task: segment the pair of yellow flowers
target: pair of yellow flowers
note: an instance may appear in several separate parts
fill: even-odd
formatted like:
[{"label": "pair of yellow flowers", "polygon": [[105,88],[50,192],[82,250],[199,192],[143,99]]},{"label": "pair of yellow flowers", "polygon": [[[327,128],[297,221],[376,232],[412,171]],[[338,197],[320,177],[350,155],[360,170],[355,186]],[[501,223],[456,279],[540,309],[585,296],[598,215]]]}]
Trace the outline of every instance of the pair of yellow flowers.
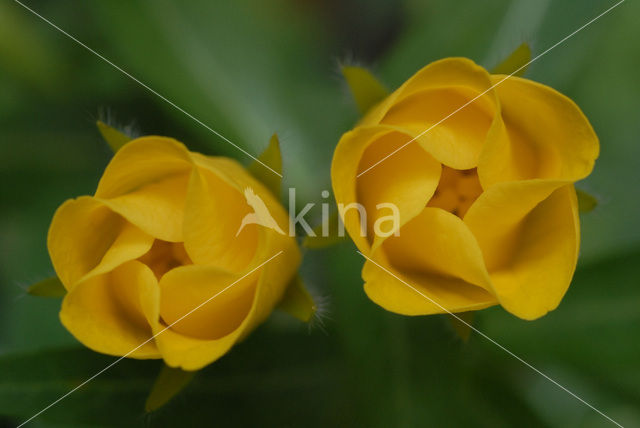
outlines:
[{"label": "pair of yellow flowers", "polygon": [[[358,211],[348,210],[341,220],[360,251],[367,257],[362,273],[367,296],[385,309],[409,315],[476,310],[499,304],[516,316],[532,320],[555,308],[566,292],[576,266],[579,247],[578,209],[574,183],[590,174],[600,147],[591,125],[574,102],[549,87],[514,76],[492,87],[506,76],[492,75],[469,60],[451,57],[426,66],[365,115],[357,127],[343,135],[334,153],[331,175],[336,202],[346,205],[356,202],[364,206],[369,217],[367,228],[375,223],[378,203],[393,203],[400,213],[399,233],[383,237],[370,232],[363,236]],[[142,358],[163,358],[168,365],[194,371],[218,359],[271,313],[299,268],[301,257],[295,238],[256,224],[248,224],[237,234],[242,219],[252,211],[242,192],[251,187],[282,230],[288,230],[289,216],[272,193],[234,160],[191,152],[174,139],[144,136],[125,145],[108,164],[94,195],[67,201],[54,214],[47,243],[55,271],[67,290],[60,315],[63,324],[79,341],[98,352]],[[429,131],[422,132],[477,96],[474,101]]]}]

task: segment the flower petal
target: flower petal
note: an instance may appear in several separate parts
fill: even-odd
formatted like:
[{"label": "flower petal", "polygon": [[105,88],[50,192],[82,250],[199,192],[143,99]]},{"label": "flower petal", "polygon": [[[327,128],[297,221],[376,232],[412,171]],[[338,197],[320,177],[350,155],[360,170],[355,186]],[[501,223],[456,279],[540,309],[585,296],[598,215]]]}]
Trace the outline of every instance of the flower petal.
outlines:
[{"label": "flower petal", "polygon": [[533,180],[524,182],[510,182],[496,184],[483,194],[471,207],[464,220],[475,235],[484,254],[496,294],[502,306],[511,313],[525,319],[536,319],[558,306],[569,285],[577,262],[579,243],[579,226],[577,202],[573,185],[562,182],[547,180]]},{"label": "flower petal", "polygon": [[395,312],[412,315],[463,311],[482,308],[498,303],[492,295],[492,286],[482,258],[482,254],[475,239],[467,227],[457,216],[438,208],[424,208],[420,214],[401,228],[400,235],[386,238],[381,247],[374,252],[374,260],[384,266],[416,288],[428,298],[421,295],[393,277],[371,262],[366,262],[362,277],[366,280],[365,290],[371,299],[385,308]]},{"label": "flower petal", "polygon": [[119,356],[126,355],[130,357],[143,359],[161,357],[153,340],[148,341],[152,336],[151,324],[157,322],[159,310],[159,292],[156,278],[148,267],[137,261],[130,261],[106,274],[92,277],[80,283],[65,296],[60,314],[61,323],[81,342],[88,347],[98,352]]},{"label": "flower petal", "polygon": [[231,333],[218,339],[212,340],[205,340],[183,335],[158,324],[154,330],[155,340],[165,362],[169,367],[179,367],[184,370],[189,371],[193,371],[198,370],[220,358],[238,341],[242,331],[241,327]]},{"label": "flower petal", "polygon": [[519,245],[518,236],[522,220],[541,202],[549,196],[552,192],[567,183],[551,180],[531,180],[525,181],[499,183],[484,191],[471,206],[464,217],[464,222],[472,232],[481,248],[487,268],[491,272],[508,264],[511,256]]},{"label": "flower petal", "polygon": [[184,207],[186,198],[189,175],[185,173],[165,177],[154,182],[146,184],[139,188],[126,194],[111,199],[95,197],[101,202],[139,228],[155,238],[171,242],[183,242]]},{"label": "flower petal", "polygon": [[212,157],[194,153],[193,158],[197,168],[192,175],[189,190],[185,223],[185,248],[195,263],[210,265],[237,272],[243,271],[256,253],[256,245],[261,245],[260,231],[271,230],[255,224],[248,223],[240,229],[245,215],[253,213],[262,220],[286,234],[289,228],[289,216],[272,192],[252,176],[237,162],[227,158]]},{"label": "flower petal", "polygon": [[[153,328],[157,335],[156,341],[165,361],[169,366],[182,368],[186,370],[197,370],[221,357],[238,341],[244,337],[268,316],[282,296],[289,281],[296,272],[300,262],[300,254],[294,239],[268,230],[263,232],[266,236],[266,244],[261,246],[253,263],[246,272],[256,269],[255,273],[249,274],[246,279],[241,279],[242,275],[230,275],[228,284],[222,285],[223,277],[218,272],[214,281],[209,282],[205,277],[206,270],[190,272],[196,276],[202,274],[201,283],[203,288],[210,288],[211,295],[204,297],[205,293],[197,292],[196,300],[202,299],[195,306],[213,296],[226,287],[230,287],[201,308],[184,318],[180,323],[185,322],[197,312],[229,292],[240,299],[233,304],[243,305],[244,293],[250,291],[255,283],[252,279],[256,273],[260,275],[250,308],[240,324],[226,335],[213,339],[204,339],[180,333],[173,328],[165,330],[160,323]],[[226,330],[230,330],[237,319],[226,318]],[[202,316],[217,316],[211,312]],[[219,329],[216,334],[220,334],[225,330]],[[236,286],[240,287],[237,292],[233,291]]]},{"label": "flower petal", "polygon": [[417,274],[401,272],[391,267],[385,266],[389,273],[370,261],[366,261],[364,265],[362,275],[365,282],[364,288],[367,295],[372,301],[389,311],[405,315],[427,315],[431,314],[463,312],[483,309],[497,304],[497,300],[492,295],[481,288],[471,285],[460,279],[433,274]]},{"label": "flower petal", "polygon": [[145,253],[151,246],[153,239],[127,222],[121,217],[93,198],[84,196],[74,200],[68,200],[58,208],[52,220],[47,239],[48,250],[56,273],[68,290],[72,289],[75,284],[87,275],[96,275],[106,272],[127,261],[135,259]]},{"label": "flower petal", "polygon": [[190,154],[184,145],[170,138],[152,136],[139,138],[128,143],[116,153],[104,172],[97,189],[95,197],[147,233],[156,238],[172,242],[182,241],[182,228],[184,201],[189,172],[193,166]]},{"label": "flower petal", "polygon": [[109,199],[124,195],[152,183],[173,175],[188,172],[192,166],[190,154],[184,145],[173,139],[164,137],[150,136],[136,139],[129,142],[116,153],[106,168],[95,193],[96,197]]},{"label": "flower petal", "polygon": [[[373,239],[375,222],[382,216],[391,214],[377,205],[383,203],[392,203],[399,209],[401,226],[420,213],[436,189],[440,174],[441,166],[418,145],[409,145],[386,159],[387,154],[402,146],[408,136],[391,127],[379,126],[368,128],[360,128],[344,135],[336,149],[332,166],[332,180],[336,199],[344,206],[343,220],[351,237],[361,250],[366,251]],[[367,243],[361,232],[360,217],[357,210],[348,206],[353,202],[361,203],[365,207],[367,227],[366,233],[370,238]],[[365,172],[358,178],[359,172]]]},{"label": "flower petal", "polygon": [[491,87],[490,75],[481,67],[470,60],[463,58],[448,58],[427,65],[406,82],[367,117],[363,123],[368,125],[380,123],[405,128],[437,160],[450,167],[457,169],[469,169],[476,166],[488,132],[494,121],[500,121],[499,106]]},{"label": "flower petal", "polygon": [[127,261],[134,260],[145,254],[152,247],[154,240],[151,236],[143,232],[132,224],[124,221],[119,234],[111,246],[104,255],[98,265],[86,275],[82,278],[84,279],[88,277],[102,274],[108,272]]},{"label": "flower petal", "polygon": [[258,278],[261,271],[259,270],[246,277],[221,270],[215,267],[209,266],[190,265],[173,269],[164,275],[160,281],[161,295],[160,314],[164,322],[174,331],[186,336],[202,339],[218,339],[235,331],[246,317],[252,305]]},{"label": "flower petal", "polygon": [[494,75],[491,80],[498,85],[494,88],[501,103],[503,124],[494,128],[480,157],[478,170],[483,186],[487,187],[497,182],[540,178],[575,181],[586,177],[591,171],[599,152],[598,139],[589,122],[577,105],[570,99],[549,87],[526,79],[511,77],[503,81],[506,76]]},{"label": "flower petal", "polygon": [[187,196],[184,227],[185,249],[195,264],[214,266],[228,271],[239,272],[245,269],[254,256],[258,242],[259,230],[259,224],[247,224],[238,235],[243,217],[251,212],[251,208],[247,203],[242,193],[236,188],[228,184],[209,171],[197,168],[192,173]]}]

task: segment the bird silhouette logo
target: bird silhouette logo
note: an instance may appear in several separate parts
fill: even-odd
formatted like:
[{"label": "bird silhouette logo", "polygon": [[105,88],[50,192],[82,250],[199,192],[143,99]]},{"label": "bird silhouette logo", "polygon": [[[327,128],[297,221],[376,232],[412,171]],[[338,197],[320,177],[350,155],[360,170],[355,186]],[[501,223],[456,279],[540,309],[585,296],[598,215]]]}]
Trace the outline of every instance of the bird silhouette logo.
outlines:
[{"label": "bird silhouette logo", "polygon": [[272,229],[285,236],[285,234],[271,215],[265,203],[259,196],[255,194],[252,188],[248,187],[244,190],[245,197],[249,206],[253,208],[254,212],[246,214],[242,221],[239,229],[236,234],[236,238],[247,224],[257,224],[267,228]]}]

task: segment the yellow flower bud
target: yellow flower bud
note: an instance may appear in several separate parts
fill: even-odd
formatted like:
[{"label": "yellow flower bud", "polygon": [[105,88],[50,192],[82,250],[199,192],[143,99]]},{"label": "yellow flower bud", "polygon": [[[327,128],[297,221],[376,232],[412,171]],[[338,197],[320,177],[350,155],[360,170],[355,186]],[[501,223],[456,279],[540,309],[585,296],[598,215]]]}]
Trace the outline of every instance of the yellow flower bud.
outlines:
[{"label": "yellow flower bud", "polygon": [[[256,221],[240,226],[247,213],[257,217],[245,197],[246,189],[263,202],[271,218],[281,230],[288,230],[288,215],[270,191],[233,160],[190,152],[179,142],[165,137],[143,137],[129,142],[117,152],[102,176],[95,195],[66,201],[55,213],[48,233],[48,249],[57,274],[67,290],[60,314],[61,322],[78,340],[95,351],[118,356],[127,355],[136,358],[163,358],[169,366],[197,370],[220,357],[268,316],[281,298],[299,266],[300,254],[294,238],[262,226]],[[220,294],[182,319],[185,315],[222,290]],[[135,349],[154,335],[153,340]]]},{"label": "yellow flower bud", "polygon": [[[366,236],[360,233],[362,221],[356,210],[345,211],[343,220],[349,234],[364,255],[416,287],[428,300],[370,261],[366,261],[363,270],[365,292],[375,302],[390,311],[410,315],[472,311],[499,304],[513,314],[525,319],[535,319],[556,308],[568,288],[576,266],[579,246],[579,220],[574,182],[589,175],[599,152],[598,139],[587,119],[573,101],[549,87],[523,78],[489,74],[485,69],[465,58],[447,58],[426,66],[371,110],[354,129],[343,135],[335,151],[332,166],[333,189],[338,204],[361,203],[368,214]],[[400,218],[398,233],[391,236],[376,236],[372,226],[379,214],[375,207],[381,203],[393,203],[399,208]]]}]

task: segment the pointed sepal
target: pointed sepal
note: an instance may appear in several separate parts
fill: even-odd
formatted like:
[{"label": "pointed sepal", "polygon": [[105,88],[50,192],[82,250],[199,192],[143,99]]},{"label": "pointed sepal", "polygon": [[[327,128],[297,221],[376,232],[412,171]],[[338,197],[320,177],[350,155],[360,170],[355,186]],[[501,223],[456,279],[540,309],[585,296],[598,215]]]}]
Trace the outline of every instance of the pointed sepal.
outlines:
[{"label": "pointed sepal", "polygon": [[317,309],[317,308],[310,294],[304,285],[299,275],[296,275],[287,288],[283,297],[278,306],[279,309],[304,322],[310,321]]},{"label": "pointed sepal", "polygon": [[586,213],[591,211],[597,207],[598,203],[598,199],[592,195],[580,189],[576,189],[576,193],[578,202],[578,208],[580,213]]},{"label": "pointed sepal", "polygon": [[324,248],[338,243],[345,240],[345,236],[340,236],[339,231],[341,230],[340,225],[341,220],[337,211],[336,211],[327,220],[313,228],[314,236],[309,235],[304,238],[302,245],[307,248],[316,249]]},{"label": "pointed sepal", "polygon": [[53,297],[57,298],[62,297],[66,294],[66,290],[64,286],[59,279],[59,278],[55,276],[38,282],[28,287],[27,293],[34,296],[47,297]]},{"label": "pointed sepal", "polygon": [[107,143],[113,151],[115,153],[127,143],[133,139],[131,137],[99,120],[96,123],[99,131],[103,138]]},{"label": "pointed sepal", "polygon": [[532,56],[531,50],[527,42],[523,43],[517,48],[503,61],[491,70],[491,74],[504,74],[509,75],[513,73],[514,76],[522,76],[526,71],[531,60]]},{"label": "pointed sepal", "polygon": [[164,364],[153,386],[145,404],[145,412],[151,412],[157,410],[168,402],[183,389],[193,378],[197,372],[193,371],[185,371],[181,369],[169,367]]},{"label": "pointed sepal", "polygon": [[[255,161],[249,165],[248,169],[251,174],[269,188],[273,194],[279,197],[281,192],[282,158],[279,140],[277,134],[274,133],[269,142],[268,146],[258,158],[259,162]],[[267,169],[264,165],[267,165],[271,170]]]},{"label": "pointed sepal", "polygon": [[352,96],[361,114],[364,115],[369,109],[389,95],[389,92],[381,82],[366,69],[358,66],[341,66],[341,72],[350,90]]},{"label": "pointed sepal", "polygon": [[468,312],[464,312],[456,313],[455,316],[447,313],[447,317],[457,336],[464,342],[468,342],[472,330],[471,328],[475,315],[475,311],[470,311]]}]

